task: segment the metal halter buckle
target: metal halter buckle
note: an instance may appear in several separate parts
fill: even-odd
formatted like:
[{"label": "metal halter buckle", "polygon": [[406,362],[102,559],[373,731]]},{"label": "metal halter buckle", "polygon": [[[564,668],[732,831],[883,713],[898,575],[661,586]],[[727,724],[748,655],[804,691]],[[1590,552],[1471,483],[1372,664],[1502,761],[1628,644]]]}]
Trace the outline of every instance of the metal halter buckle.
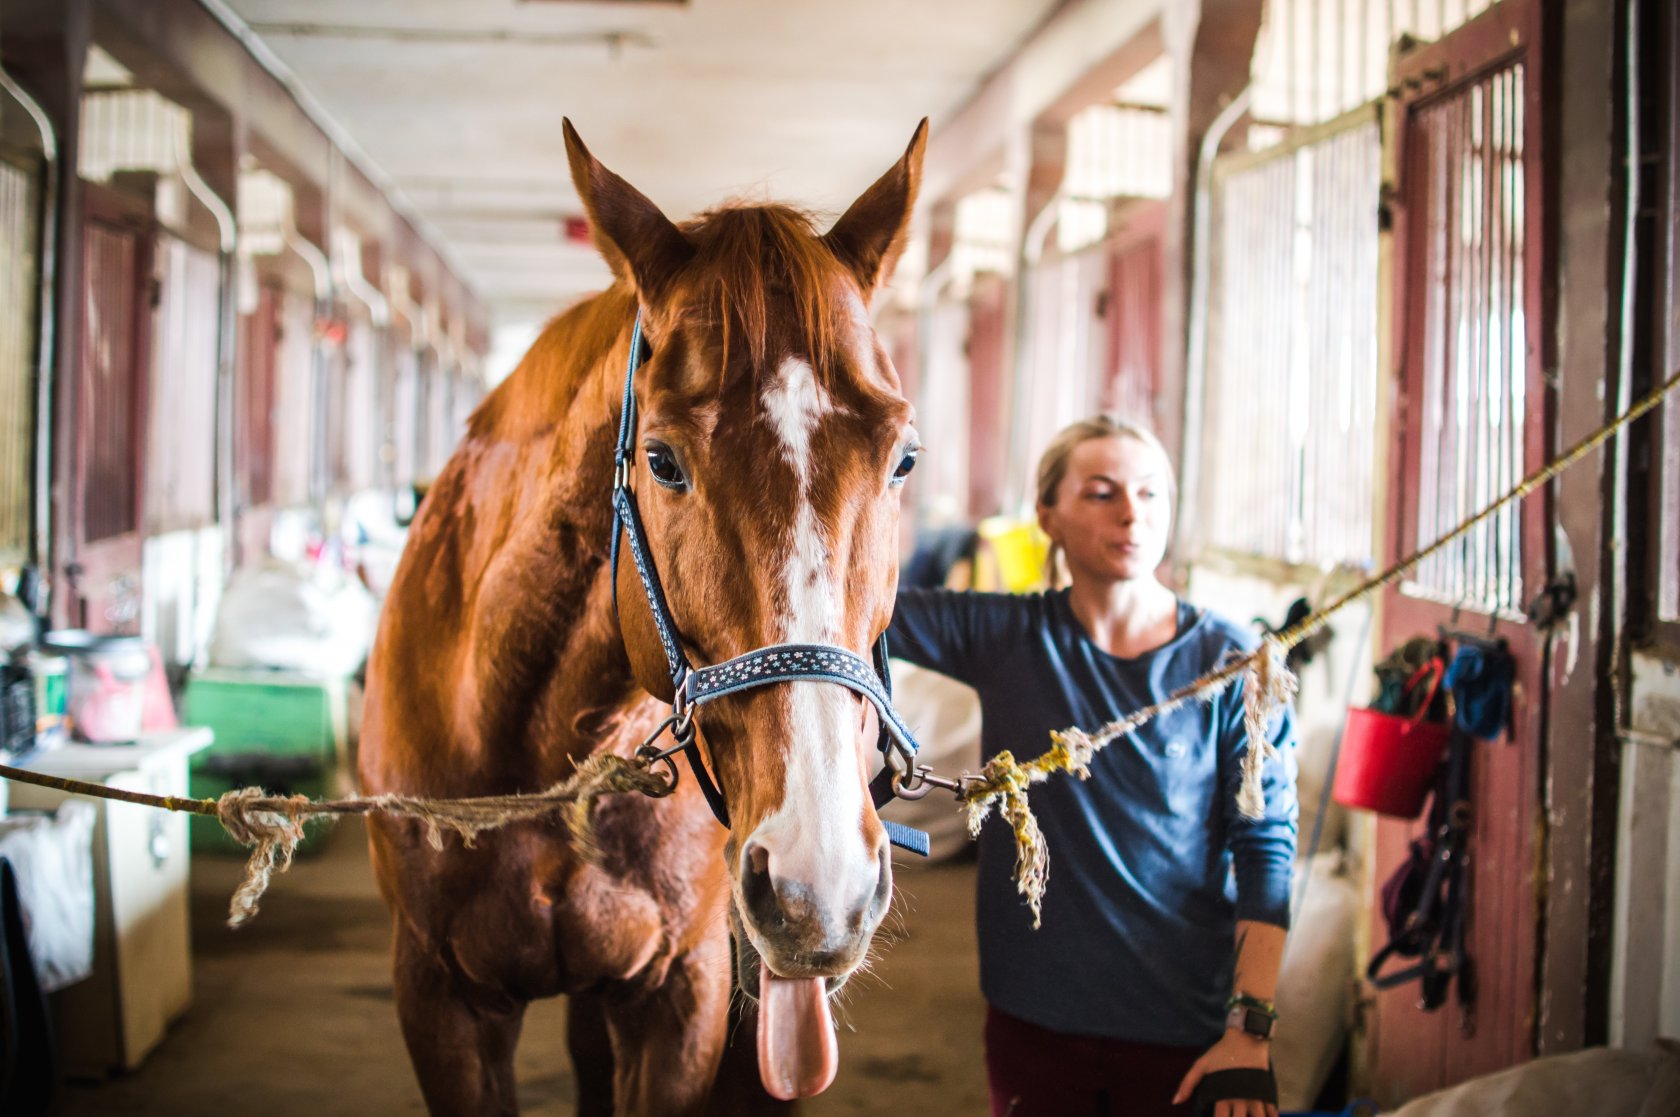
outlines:
[{"label": "metal halter buckle", "polygon": [[[674,710],[654,730],[633,753],[634,758],[646,767],[662,763],[668,776],[668,788],[665,795],[675,791],[679,781],[679,771],[675,762],[675,755],[693,743],[695,727],[692,712]],[[654,744],[668,729],[671,733],[675,743],[671,747],[661,750]]]}]

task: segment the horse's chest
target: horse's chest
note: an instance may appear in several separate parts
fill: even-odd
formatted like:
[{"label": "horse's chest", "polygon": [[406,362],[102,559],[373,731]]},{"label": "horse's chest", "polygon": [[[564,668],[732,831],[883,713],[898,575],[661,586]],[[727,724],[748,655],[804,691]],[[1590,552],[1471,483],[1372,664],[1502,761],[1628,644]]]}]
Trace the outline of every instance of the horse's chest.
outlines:
[{"label": "horse's chest", "polygon": [[[494,897],[487,897],[481,925],[489,934],[472,938],[483,947],[482,964],[492,968],[511,962],[523,975],[507,974],[517,984],[560,993],[604,982],[659,983],[672,960],[722,933],[726,896],[719,845],[721,830],[705,815],[709,828],[682,840],[693,811],[681,796],[657,802],[626,797],[601,802],[595,814],[596,835],[606,853],[601,865],[586,862],[548,827],[524,833],[505,850]],[[461,921],[457,919],[455,939],[460,940]]]}]

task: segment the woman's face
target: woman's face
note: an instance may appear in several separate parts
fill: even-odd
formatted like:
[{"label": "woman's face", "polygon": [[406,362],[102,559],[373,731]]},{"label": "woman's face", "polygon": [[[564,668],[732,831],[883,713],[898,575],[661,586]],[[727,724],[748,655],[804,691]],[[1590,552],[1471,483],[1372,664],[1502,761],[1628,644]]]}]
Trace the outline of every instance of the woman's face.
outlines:
[{"label": "woman's face", "polygon": [[1170,527],[1170,465],[1157,449],[1133,437],[1117,436],[1086,440],[1073,448],[1053,505],[1039,507],[1039,522],[1051,539],[1062,547],[1073,580],[1111,583],[1151,577],[1164,558]]}]

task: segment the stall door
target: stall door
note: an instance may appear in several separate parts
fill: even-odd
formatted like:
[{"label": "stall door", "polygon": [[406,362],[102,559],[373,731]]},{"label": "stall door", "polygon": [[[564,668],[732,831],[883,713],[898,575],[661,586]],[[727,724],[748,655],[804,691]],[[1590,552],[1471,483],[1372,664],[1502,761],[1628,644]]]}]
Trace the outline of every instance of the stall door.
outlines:
[{"label": "stall door", "polygon": [[142,546],[141,504],[143,491],[146,360],[150,343],[151,253],[147,235],[132,227],[90,218],[85,229],[85,299],[76,403],[76,439],[73,480],[76,558],[65,571],[71,593],[71,621],[99,633],[137,633],[140,625]]},{"label": "stall door", "polygon": [[[1390,544],[1394,558],[1429,544],[1489,504],[1546,457],[1551,401],[1542,377],[1542,213],[1536,4],[1507,0],[1448,37],[1402,58],[1399,202],[1396,217],[1396,354],[1399,389],[1393,468]],[[1545,703],[1539,638],[1521,611],[1549,577],[1547,499],[1540,495],[1509,509],[1422,566],[1383,602],[1383,650],[1442,626],[1505,637],[1517,661],[1519,693],[1510,739],[1479,743],[1474,750],[1473,825],[1469,848],[1469,950],[1477,976],[1476,1008],[1469,1012],[1454,999],[1432,1015],[1421,1012],[1415,983],[1378,994],[1368,1017],[1367,1050],[1370,1084],[1381,1101],[1409,1097],[1523,1061],[1532,1056],[1536,997],[1538,829],[1541,824],[1541,721]],[[1387,879],[1420,826],[1385,819],[1378,826],[1375,882]],[[1373,937],[1385,941],[1381,915],[1373,911]]]}]

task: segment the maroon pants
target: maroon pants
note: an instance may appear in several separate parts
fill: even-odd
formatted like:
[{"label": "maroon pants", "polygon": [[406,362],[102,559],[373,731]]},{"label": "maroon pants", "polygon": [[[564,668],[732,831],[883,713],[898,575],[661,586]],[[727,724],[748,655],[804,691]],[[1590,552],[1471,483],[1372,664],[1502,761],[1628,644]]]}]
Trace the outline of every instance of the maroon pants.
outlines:
[{"label": "maroon pants", "polygon": [[985,1047],[992,1117],[1186,1117],[1189,1106],[1172,1106],[1171,1101],[1185,1074],[1204,1051],[1198,1048],[1151,1044],[1065,1034],[1048,1030],[988,1007],[985,1028]]}]

